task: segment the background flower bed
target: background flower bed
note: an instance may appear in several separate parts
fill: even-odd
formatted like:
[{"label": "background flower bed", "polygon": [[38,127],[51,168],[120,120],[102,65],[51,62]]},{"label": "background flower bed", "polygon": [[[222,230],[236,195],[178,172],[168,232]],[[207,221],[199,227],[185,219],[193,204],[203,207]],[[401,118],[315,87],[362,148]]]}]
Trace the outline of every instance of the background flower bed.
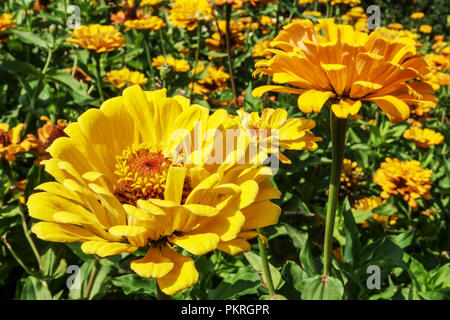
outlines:
[{"label": "background flower bed", "polygon": [[[346,144],[346,157],[357,165],[343,177],[340,195],[341,209],[338,213],[334,237],[334,275],[346,285],[343,293],[331,297],[350,299],[448,299],[450,289],[449,238],[450,165],[448,158],[448,110],[450,106],[447,81],[441,77],[435,94],[440,104],[425,114],[417,113],[408,122],[394,125],[373,104],[361,111],[361,119],[351,121]],[[66,1],[20,1],[8,0],[2,6],[0,14],[10,13],[14,20],[1,29],[0,68],[0,122],[9,124],[10,129],[23,122],[20,143],[32,134],[43,140],[57,133],[49,129],[38,131],[46,122],[40,116],[49,116],[49,127],[63,119],[73,123],[85,109],[102,104],[97,84],[96,63],[89,52],[66,41],[70,36],[66,23],[71,14],[65,12]],[[38,268],[33,252],[24,235],[22,214],[28,227],[36,222],[27,216],[24,204],[35,187],[50,178],[36,162],[39,148],[24,145],[22,150],[14,149],[14,161],[8,162],[2,157],[1,185],[0,234],[4,240],[0,245],[0,282],[2,299],[151,299],[156,297],[155,281],[129,273],[130,256],[115,256],[100,260],[82,253],[78,244],[47,243],[34,238],[45,271],[48,289],[34,275]],[[149,36],[150,60],[145,49],[146,31],[133,29],[126,31],[128,25],[114,24],[125,38],[125,46],[100,57],[100,80],[105,98],[119,95],[123,87],[111,85],[106,79],[108,72],[124,68],[143,73],[149,80],[141,85],[146,89],[168,87],[168,97],[177,94],[191,96],[190,83],[195,80],[193,101],[214,110],[223,106],[233,113],[238,109],[234,105],[223,32],[217,22],[225,17],[225,6],[215,6],[216,18],[203,25],[199,39],[196,31],[174,25],[169,18],[172,2],[164,1],[156,4],[151,15],[158,15],[167,24],[161,33],[152,24]],[[302,280],[320,272],[325,211],[331,155],[329,117],[323,113],[306,115],[318,123],[312,132],[323,138],[315,152],[285,151],[292,165],[282,165],[274,180],[283,197],[277,203],[282,209],[280,224],[263,230],[269,239],[271,271],[277,293],[289,299],[315,299],[313,288]],[[297,96],[271,93],[259,99],[251,95],[252,89],[267,82],[266,78],[253,78],[254,62],[259,58],[258,43],[275,37],[276,30],[295,18],[318,19],[313,15],[302,15],[306,11],[318,11],[326,15],[325,3],[302,3],[287,1],[263,4],[256,1],[232,10],[233,71],[238,103],[247,112],[262,111],[264,107],[281,107],[289,111],[289,116],[306,116],[297,109]],[[218,251],[198,258],[195,262],[201,276],[196,286],[173,296],[177,299],[248,299],[267,298],[268,291],[261,277],[262,269],[255,242],[252,252],[233,257]],[[448,22],[441,16],[448,11],[444,1],[378,1],[362,2],[363,13],[370,4],[380,5],[382,27],[397,23],[416,34],[408,36],[422,45],[417,50],[423,55],[432,53],[447,58],[447,66],[436,63],[438,71],[448,75]],[[378,208],[353,209],[360,198],[380,196],[382,189],[372,178],[387,157],[403,160],[419,160],[421,168],[432,170],[430,200],[418,199],[418,210],[411,210],[401,196],[391,196]],[[106,25],[126,19],[131,4],[117,2],[79,1],[82,25],[98,23]],[[403,137],[404,132],[414,124],[440,132],[444,137],[444,143],[424,148]],[[381,290],[370,290],[366,285],[368,265],[378,265],[382,271]],[[69,265],[80,266],[81,290],[69,290],[66,285]],[[342,4],[328,5],[328,12],[341,22],[351,6]],[[418,30],[424,23],[433,27],[431,33],[423,33]],[[158,67],[157,56],[174,57]],[[12,248],[28,270],[21,267],[8,248]],[[418,20],[409,17],[416,11],[424,12],[424,17]],[[444,46],[436,44],[435,36],[443,35]],[[124,87],[132,83],[132,77],[125,77]],[[346,222],[350,213],[357,225]],[[373,213],[390,218],[377,220]],[[196,43],[200,43],[198,60],[196,54]],[[11,174],[16,182],[24,182],[11,185]]]}]

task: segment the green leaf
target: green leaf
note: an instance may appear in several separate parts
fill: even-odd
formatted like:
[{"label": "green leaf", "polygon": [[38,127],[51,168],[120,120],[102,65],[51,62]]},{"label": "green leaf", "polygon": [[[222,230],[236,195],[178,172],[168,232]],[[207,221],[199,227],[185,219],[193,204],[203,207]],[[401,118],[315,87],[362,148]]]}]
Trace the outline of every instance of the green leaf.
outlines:
[{"label": "green leaf", "polygon": [[86,86],[75,79],[64,69],[56,70],[58,69],[51,69],[46,73],[46,77],[50,79],[58,82],[62,84],[68,88],[70,93],[74,98],[78,96],[85,99],[92,100],[92,98],[87,92],[87,86]]},{"label": "green leaf", "polygon": [[307,241],[301,250],[300,255],[300,260],[304,270],[307,272],[308,276],[311,276],[316,275],[319,273],[313,256],[311,252],[311,244],[309,239],[309,237]]},{"label": "green leaf", "polygon": [[[108,288],[107,285],[109,281],[108,275],[112,267],[112,263],[107,260],[100,260],[98,263],[97,260],[91,260],[84,262],[79,271],[80,287],[79,289],[75,287],[71,288],[69,292],[69,299],[82,299],[86,298],[90,299],[99,298],[106,292]],[[89,286],[91,281],[91,277],[95,278],[94,279],[89,289]]]},{"label": "green leaf", "polygon": [[[261,257],[251,251],[249,252],[244,253],[245,258],[246,257],[250,264],[261,276],[265,286],[266,286],[267,281],[264,276],[262,264]],[[276,290],[282,286],[283,282],[280,271],[271,264],[269,262],[269,267],[274,288]]]},{"label": "green leaf", "polygon": [[51,40],[49,39],[45,39],[36,34],[26,31],[24,31],[13,29],[10,31],[15,34],[21,41],[27,44],[28,44],[39,47],[42,49],[49,50],[52,46]]},{"label": "green leaf", "polygon": [[0,64],[0,69],[1,71],[5,71],[13,73],[23,73],[28,74],[41,75],[41,72],[38,70],[32,65],[26,62],[18,60],[8,60],[10,61],[5,61]]},{"label": "green leaf", "polygon": [[20,295],[20,299],[23,300],[52,300],[52,296],[49,290],[44,286],[42,282],[35,278],[35,277],[30,276],[26,278],[21,291]]},{"label": "green leaf", "polygon": [[361,250],[360,235],[347,197],[342,205],[342,209],[344,220],[344,227],[346,240],[345,244],[343,261],[353,266],[359,266],[361,262]]},{"label": "green leaf", "polygon": [[405,257],[409,262],[409,264],[408,271],[416,287],[419,291],[420,292],[424,292],[428,291],[429,287],[428,283],[430,279],[429,280],[429,275],[427,271],[423,265],[417,260],[411,256],[405,253]]},{"label": "green leaf", "polygon": [[358,224],[363,222],[364,221],[365,221],[371,217],[372,217],[373,213],[371,210],[352,210],[353,215],[355,222],[356,223]]},{"label": "green leaf", "polygon": [[434,271],[431,275],[431,284],[433,289],[437,289],[439,288],[446,289],[450,289],[450,263],[447,263],[439,268],[438,270]]},{"label": "green leaf", "polygon": [[339,279],[332,277],[327,277],[326,281],[323,280],[322,276],[318,275],[303,280],[302,285],[303,288],[302,297],[303,300],[341,300],[343,296],[344,291],[344,287],[342,283]]},{"label": "green leaf", "polygon": [[129,274],[121,276],[112,279],[112,284],[116,286],[121,288],[126,295],[137,293],[142,293],[147,294],[151,296],[156,297],[157,293],[157,287],[156,280],[152,278],[143,278],[136,274]]},{"label": "green leaf", "polygon": [[398,235],[393,235],[388,237],[391,241],[402,249],[403,249],[409,246],[412,242],[414,238],[414,230],[410,230],[410,231],[405,232]]},{"label": "green leaf", "polygon": [[450,296],[450,294],[442,293],[444,292],[434,291],[429,291],[422,293],[418,293],[423,299],[428,300],[449,300]]},{"label": "green leaf", "polygon": [[301,294],[302,290],[302,281],[310,276],[299,266],[299,265],[292,261],[287,261],[282,270],[281,275],[285,282],[285,283],[278,292],[285,296],[289,299],[300,299]]},{"label": "green leaf", "polygon": [[285,226],[287,233],[292,240],[295,247],[299,249],[302,249],[306,242],[308,237],[308,233],[297,229],[286,223],[281,223],[281,225]]},{"label": "green leaf", "polygon": [[242,296],[252,294],[256,294],[261,287],[261,283],[260,278],[257,272],[250,266],[246,266],[238,269],[235,273],[228,276],[224,278],[216,288],[211,290],[208,294],[208,298],[212,300],[224,300],[233,299]]}]

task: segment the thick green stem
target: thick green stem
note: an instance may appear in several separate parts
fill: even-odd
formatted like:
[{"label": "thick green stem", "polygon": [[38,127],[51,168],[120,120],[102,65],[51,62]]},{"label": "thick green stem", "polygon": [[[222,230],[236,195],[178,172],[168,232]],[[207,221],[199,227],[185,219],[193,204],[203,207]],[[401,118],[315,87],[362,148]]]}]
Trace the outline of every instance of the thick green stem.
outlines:
[{"label": "thick green stem", "polygon": [[101,54],[94,53],[95,67],[95,73],[97,89],[99,93],[100,98],[102,102],[106,99],[104,99],[103,86],[103,80],[101,77],[101,68],[100,66]]},{"label": "thick green stem", "polygon": [[231,85],[233,96],[233,102],[235,106],[238,106],[237,101],[237,95],[235,83],[234,79],[233,64],[232,56],[231,43],[231,36],[230,25],[231,15],[232,5],[228,3],[226,3],[226,10],[225,14],[226,24],[226,49],[228,57],[228,65]]},{"label": "thick green stem", "polygon": [[[258,243],[259,251],[261,259],[261,263],[262,265],[264,278],[266,281],[270,296],[275,296],[276,294],[274,287],[273,282],[271,275],[269,264],[268,262],[266,249],[262,240],[259,236],[258,239]],[[258,232],[262,234],[262,229],[258,228],[257,231]]]},{"label": "thick green stem", "polygon": [[201,28],[202,26],[200,21],[199,20],[197,27],[197,40],[195,54],[194,67],[193,65],[192,73],[191,84],[192,84],[190,96],[190,101],[192,102],[193,93],[194,89],[196,74],[195,72],[198,64],[199,54],[200,46],[201,32]]},{"label": "thick green stem", "polygon": [[166,53],[164,40],[162,30],[163,29],[159,29],[159,33],[160,43],[163,55],[164,55],[165,58],[167,54],[168,53]]},{"label": "thick green stem", "polygon": [[152,88],[155,80],[154,69],[152,63],[152,59],[149,42],[148,41],[149,33],[147,32],[145,33],[144,34],[144,47],[146,55],[148,67],[150,72],[150,85]]},{"label": "thick green stem", "polygon": [[323,265],[324,263],[323,276],[325,277],[329,276],[331,268],[332,252],[332,245],[334,225],[337,205],[338,205],[338,195],[340,178],[345,146],[345,139],[347,123],[347,119],[338,119],[330,109],[330,123],[332,146],[332,163],[327,209],[325,234],[324,247],[324,256]]}]

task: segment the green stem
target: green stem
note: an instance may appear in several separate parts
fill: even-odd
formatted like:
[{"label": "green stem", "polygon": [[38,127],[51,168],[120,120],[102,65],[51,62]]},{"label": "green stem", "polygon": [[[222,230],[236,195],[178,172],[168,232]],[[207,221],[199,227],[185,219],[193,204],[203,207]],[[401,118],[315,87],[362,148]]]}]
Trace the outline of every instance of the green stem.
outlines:
[{"label": "green stem", "polygon": [[101,65],[100,67],[101,54],[95,53],[94,52],[95,67],[95,71],[96,83],[99,94],[102,103],[105,99],[104,100],[103,86],[103,80],[101,77]]},{"label": "green stem", "polygon": [[74,62],[73,64],[71,76],[74,77],[75,77],[76,73],[77,66],[78,62],[78,56],[79,55],[75,54]]},{"label": "green stem", "polygon": [[160,43],[163,55],[164,55],[165,58],[167,54],[166,51],[164,41],[163,35],[162,33],[162,29],[159,29],[159,33]]},{"label": "green stem", "polygon": [[26,266],[16,253],[11,246],[7,241],[6,237],[8,232],[7,232],[3,235],[2,240],[3,242],[12,255],[16,260],[19,264],[29,275],[36,276],[34,272]]},{"label": "green stem", "polygon": [[97,268],[96,263],[97,263],[95,260],[94,265],[94,267],[90,275],[90,276],[87,287],[84,297],[84,299],[89,299],[90,293],[92,289],[97,272]]},{"label": "green stem", "polygon": [[190,102],[192,102],[193,92],[195,79],[196,77],[195,71],[197,67],[198,63],[199,55],[200,44],[201,34],[201,30],[202,24],[201,26],[201,21],[199,21],[197,27],[197,40],[195,54],[195,58],[194,65],[192,71],[192,76],[191,81],[192,85],[192,89],[190,93]]},{"label": "green stem", "polygon": [[233,102],[235,106],[238,106],[237,101],[237,95],[234,77],[233,66],[232,56],[231,43],[231,36],[230,25],[231,15],[232,5],[228,3],[226,3],[225,13],[226,25],[226,49],[228,57],[228,66],[233,97]]},{"label": "green stem", "polygon": [[[275,296],[276,294],[273,283],[270,270],[269,264],[268,262],[266,249],[262,240],[259,236],[258,238],[258,244],[261,260],[263,271],[264,278],[266,281],[270,296]],[[258,232],[262,234],[262,229],[258,228],[257,231]]]},{"label": "green stem", "polygon": [[347,119],[338,119],[330,109],[330,123],[332,146],[332,164],[327,209],[325,234],[324,247],[324,258],[323,263],[324,265],[323,276],[328,277],[331,269],[333,233],[336,211],[338,203],[338,195],[340,178],[343,159],[345,148],[345,138],[347,126]]},{"label": "green stem", "polygon": [[149,33],[147,32],[145,33],[144,34],[144,47],[146,55],[148,67],[150,71],[150,87],[154,87],[153,86],[155,80],[154,69],[152,63],[152,59],[149,42],[148,41]]}]

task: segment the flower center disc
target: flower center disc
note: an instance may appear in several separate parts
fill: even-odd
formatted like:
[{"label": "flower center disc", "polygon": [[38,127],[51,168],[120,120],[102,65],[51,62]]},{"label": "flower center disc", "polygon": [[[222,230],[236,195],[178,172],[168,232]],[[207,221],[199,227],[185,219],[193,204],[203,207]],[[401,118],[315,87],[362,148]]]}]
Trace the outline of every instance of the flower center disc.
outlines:
[{"label": "flower center disc", "polygon": [[[164,199],[164,194],[167,176],[169,169],[173,164],[172,160],[164,155],[160,150],[154,150],[143,147],[139,147],[136,149],[129,148],[124,151],[122,156],[117,157],[116,169],[115,173],[120,177],[117,181],[115,191],[115,195],[122,204],[136,205],[137,200],[158,199]],[[182,203],[184,201],[191,190],[188,179],[184,182]]]},{"label": "flower center disc", "polygon": [[0,145],[4,147],[11,144],[8,133],[7,131],[0,130]]}]

